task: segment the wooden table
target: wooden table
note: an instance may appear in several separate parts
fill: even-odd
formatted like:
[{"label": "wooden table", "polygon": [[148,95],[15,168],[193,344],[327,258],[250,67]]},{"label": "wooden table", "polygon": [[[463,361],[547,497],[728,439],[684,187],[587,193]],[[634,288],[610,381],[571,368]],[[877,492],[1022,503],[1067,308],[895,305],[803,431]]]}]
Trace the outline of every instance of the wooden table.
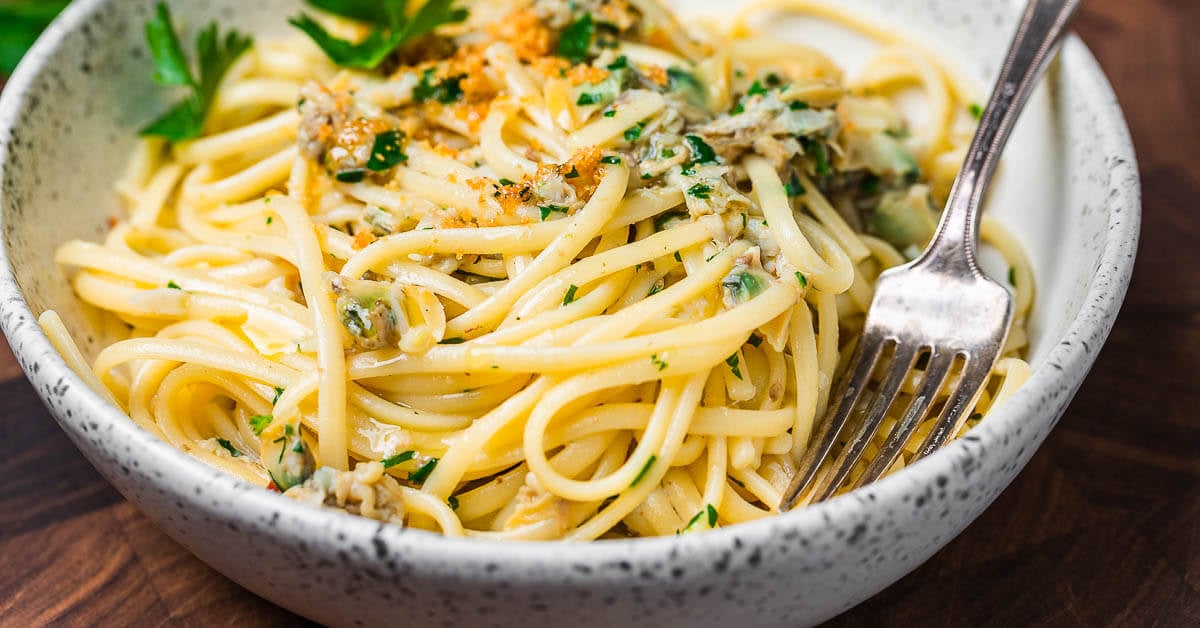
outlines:
[{"label": "wooden table", "polygon": [[[1019,478],[976,523],[924,566],[870,601],[834,620],[833,625],[1180,625],[1200,623],[1200,339],[1200,36],[1200,3],[1190,0],[1091,0],[1078,27],[1107,70],[1127,112],[1138,149],[1145,190],[1144,234],[1133,285],[1122,315],[1095,368],[1059,426]],[[302,620],[242,590],[174,544],[100,478],[52,422],[5,348],[0,356],[0,582],[0,625],[75,624],[295,624]]]}]

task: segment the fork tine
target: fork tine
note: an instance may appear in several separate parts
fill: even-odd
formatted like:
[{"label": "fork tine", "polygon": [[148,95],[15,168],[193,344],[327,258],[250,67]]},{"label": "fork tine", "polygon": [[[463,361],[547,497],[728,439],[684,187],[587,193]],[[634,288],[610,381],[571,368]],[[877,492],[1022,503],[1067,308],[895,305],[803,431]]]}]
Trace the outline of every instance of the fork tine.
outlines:
[{"label": "fork tine", "polygon": [[983,359],[976,357],[968,359],[955,390],[950,395],[940,414],[936,424],[917,451],[914,461],[925,457],[946,443],[958,430],[967,416],[967,412],[978,398],[992,368],[994,359]]},{"label": "fork tine", "polygon": [[814,501],[824,501],[833,495],[841,486],[875,435],[886,416],[887,410],[895,401],[919,354],[919,349],[897,345],[893,359],[887,368],[887,376],[872,400],[863,420],[853,437],[847,443],[834,462],[834,472],[826,476],[816,492]]},{"label": "fork tine", "polygon": [[790,510],[812,482],[838,434],[842,430],[863,392],[883,351],[884,339],[877,334],[873,334],[868,331],[861,339],[850,362],[854,370],[851,378],[843,377],[837,393],[837,402],[828,409],[825,417],[800,462],[797,473],[781,501],[781,510]]},{"label": "fork tine", "polygon": [[956,358],[956,354],[951,352],[938,352],[936,347],[931,355],[920,387],[904,414],[864,474],[855,484],[856,488],[877,480],[892,466],[912,434],[917,428],[945,382]]}]

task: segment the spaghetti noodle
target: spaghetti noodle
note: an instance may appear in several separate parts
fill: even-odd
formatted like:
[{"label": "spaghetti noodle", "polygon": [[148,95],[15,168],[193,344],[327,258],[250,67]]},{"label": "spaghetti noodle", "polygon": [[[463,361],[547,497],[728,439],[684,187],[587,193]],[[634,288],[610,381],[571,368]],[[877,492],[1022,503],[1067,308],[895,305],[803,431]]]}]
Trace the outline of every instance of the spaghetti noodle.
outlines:
[{"label": "spaghetti noodle", "polygon": [[[44,313],[43,328],[76,368],[142,426],[202,461],[293,497],[387,521],[451,534],[510,539],[577,539],[690,532],[763,517],[775,512],[863,321],[877,274],[914,256],[929,238],[970,136],[970,91],[926,50],[834,8],[808,1],[772,1],[742,12],[727,35],[685,31],[652,0],[537,1],[471,6],[471,16],[389,56],[378,72],[341,70],[306,40],[259,43],[234,64],[218,89],[201,137],[173,144],[144,139],[117,189],[129,211],[101,244],[72,241],[56,252],[81,300],[101,310],[116,338],[88,365],[54,312]],[[764,11],[800,11],[838,21],[882,40],[882,52],[852,81],[824,54],[752,28]],[[1007,259],[1016,283],[1017,327],[965,431],[1014,391],[1026,377],[1023,324],[1032,300],[1032,276],[1018,246],[987,218],[981,236]],[[922,124],[911,124],[895,105],[895,96],[916,87],[930,111]],[[328,18],[330,32],[361,34],[360,25]]]}]

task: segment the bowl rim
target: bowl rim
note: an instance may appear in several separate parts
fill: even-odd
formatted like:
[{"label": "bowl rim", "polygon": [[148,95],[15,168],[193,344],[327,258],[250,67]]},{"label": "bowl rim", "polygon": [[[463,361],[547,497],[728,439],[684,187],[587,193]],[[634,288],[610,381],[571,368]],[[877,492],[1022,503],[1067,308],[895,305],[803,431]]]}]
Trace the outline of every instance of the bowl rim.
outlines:
[{"label": "bowl rim", "polygon": [[[448,563],[470,567],[501,565],[495,577],[512,576],[506,565],[521,564],[552,568],[624,559],[637,566],[660,563],[669,558],[710,555],[748,537],[776,536],[788,529],[804,535],[838,520],[855,518],[868,508],[864,493],[885,502],[913,484],[926,485],[968,451],[961,438],[923,460],[869,486],[813,506],[699,534],[570,543],[457,537],[387,525],[332,509],[314,507],[258,487],[204,464],[138,426],[128,415],[89,388],[68,366],[44,335],[15,278],[5,239],[0,237],[0,324],[25,374],[48,404],[48,386],[58,382],[70,384],[65,396],[91,411],[103,437],[133,447],[145,478],[151,483],[206,487],[231,495],[238,508],[231,516],[255,525],[273,517],[300,522],[328,531],[324,538],[307,541],[343,545],[385,542],[392,551],[403,549],[409,563]],[[1131,278],[1140,229],[1141,197],[1137,163],[1130,133],[1114,91],[1094,56],[1078,36],[1072,34],[1063,46],[1062,57],[1070,60],[1076,73],[1069,77],[1103,98],[1090,104],[1105,123],[1097,126],[1096,144],[1109,158],[1108,226],[1098,267],[1109,272],[1096,272],[1072,321],[1059,340],[1007,404],[971,432],[982,446],[1014,430],[1030,410],[1057,388],[1078,389],[1099,352],[1067,339],[1107,336],[1116,320]],[[56,48],[110,0],[77,0],[46,30],[10,78],[0,99],[0,181],[6,173],[12,136],[4,121],[14,120],[29,100],[28,91]],[[57,422],[76,441],[80,437],[51,410]],[[291,526],[281,525],[271,532],[286,535]],[[544,572],[543,577],[554,581],[558,575]],[[1058,421],[1056,415],[1046,428],[1046,433]],[[6,217],[0,207],[0,228]]]}]

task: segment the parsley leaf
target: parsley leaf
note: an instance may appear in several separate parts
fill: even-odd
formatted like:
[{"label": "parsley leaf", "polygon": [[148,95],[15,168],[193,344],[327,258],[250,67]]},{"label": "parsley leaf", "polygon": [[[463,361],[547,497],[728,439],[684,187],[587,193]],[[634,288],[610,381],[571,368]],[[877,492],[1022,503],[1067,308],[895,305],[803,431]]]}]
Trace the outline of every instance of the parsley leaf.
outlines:
[{"label": "parsley leaf", "polygon": [[34,44],[38,36],[53,20],[58,13],[70,3],[66,0],[15,0],[0,4],[0,75],[8,74],[13,71],[26,51]]},{"label": "parsley leaf", "polygon": [[700,164],[717,163],[717,157],[714,150],[700,136],[694,135],[688,135],[684,137],[690,148],[693,159],[693,163]]},{"label": "parsley leaf", "polygon": [[740,370],[738,355],[735,353],[728,357],[725,361],[730,368],[733,374],[738,380],[742,380],[743,376]]},{"label": "parsley leaf", "polygon": [[709,200],[711,197],[712,187],[703,183],[696,183],[687,190],[687,194],[696,198],[704,200]]},{"label": "parsley leaf", "polygon": [[578,286],[571,284],[565,294],[562,304],[565,306],[570,304],[576,300],[576,294],[578,290]]},{"label": "parsley leaf", "polygon": [[197,35],[196,52],[199,73],[197,79],[186,62],[166,3],[159,3],[155,17],[145,27],[146,37],[155,65],[155,81],[166,86],[189,87],[192,93],[175,107],[143,129],[140,133],[145,136],[160,136],[174,142],[190,139],[201,134],[207,114],[223,76],[237,59],[253,45],[252,39],[233,30],[221,37],[216,24],[211,23]]},{"label": "parsley leaf", "polygon": [[415,102],[421,103],[433,100],[443,104],[449,104],[460,100],[464,94],[461,86],[461,82],[466,76],[461,74],[445,78],[435,84],[430,81],[434,73],[434,68],[428,68],[422,74],[421,81],[413,88],[413,98]]},{"label": "parsley leaf", "polygon": [[217,438],[217,441],[220,446],[229,452],[232,457],[239,457],[242,455],[241,452],[234,447],[229,440],[222,438]]},{"label": "parsley leaf", "polygon": [[582,17],[569,24],[561,33],[557,49],[557,54],[576,64],[586,61],[595,32],[595,25],[591,13],[584,13]]},{"label": "parsley leaf", "polygon": [[408,480],[416,484],[422,484],[434,470],[439,460],[438,458],[430,458],[430,460],[424,464],[415,471],[409,475]]},{"label": "parsley leaf", "polygon": [[259,435],[272,423],[274,419],[273,415],[266,414],[268,415],[258,415],[252,416],[249,420],[250,425],[255,434]]},{"label": "parsley leaf", "polygon": [[407,0],[384,0],[378,3],[367,0],[307,0],[311,5],[337,15],[370,23],[378,27],[360,41],[355,43],[335,37],[311,17],[303,13],[288,21],[304,32],[339,66],[363,69],[375,69],[398,48],[434,31],[438,26],[465,21],[468,13],[466,9],[454,8],[454,0],[428,0],[409,18],[406,13]]},{"label": "parsley leaf", "polygon": [[416,456],[416,452],[412,450],[408,450],[401,453],[385,458],[381,461],[385,469],[402,463],[411,460]]},{"label": "parsley leaf", "polygon": [[377,172],[385,171],[408,160],[408,156],[402,152],[401,146],[404,136],[404,132],[392,130],[381,133],[376,136],[367,166],[369,170]]},{"label": "parsley leaf", "polygon": [[558,212],[559,213],[568,213],[568,207],[550,204],[550,205],[539,206],[540,215],[542,221],[546,221],[552,213]]},{"label": "parsley leaf", "polygon": [[644,478],[657,459],[657,455],[651,454],[651,455],[643,467],[635,477],[630,485],[631,488],[637,486]]}]

